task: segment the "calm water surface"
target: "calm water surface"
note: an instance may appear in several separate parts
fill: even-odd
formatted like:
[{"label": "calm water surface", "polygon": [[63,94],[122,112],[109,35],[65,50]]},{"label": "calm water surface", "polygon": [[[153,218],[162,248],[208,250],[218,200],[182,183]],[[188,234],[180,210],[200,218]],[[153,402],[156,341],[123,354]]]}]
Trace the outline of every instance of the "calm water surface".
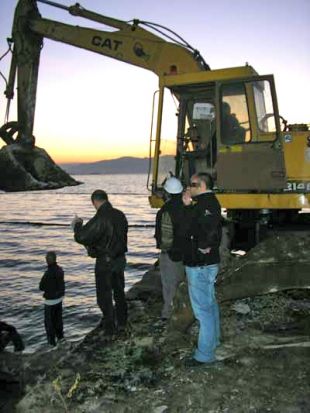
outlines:
[{"label": "calm water surface", "polygon": [[92,191],[99,188],[106,190],[113,205],[125,213],[130,224],[126,274],[126,290],[141,278],[144,273],[155,261],[157,257],[153,235],[154,229],[147,226],[154,224],[156,210],[152,210],[148,203],[148,192],[146,188],[146,175],[91,175],[74,177],[85,183],[79,186],[64,188],[60,190],[11,193],[0,193],[0,319],[15,325],[23,337],[29,353],[36,350],[46,343],[43,318],[44,301],[38,287],[40,279],[45,269],[45,254],[47,250],[55,250],[58,254],[58,262],[65,270],[66,292],[63,311],[66,337],[71,340],[78,340],[96,325],[101,317],[96,302],[93,270],[94,260],[87,256],[84,247],[74,242],[70,222],[75,213],[86,221],[95,214],[90,201]]}]

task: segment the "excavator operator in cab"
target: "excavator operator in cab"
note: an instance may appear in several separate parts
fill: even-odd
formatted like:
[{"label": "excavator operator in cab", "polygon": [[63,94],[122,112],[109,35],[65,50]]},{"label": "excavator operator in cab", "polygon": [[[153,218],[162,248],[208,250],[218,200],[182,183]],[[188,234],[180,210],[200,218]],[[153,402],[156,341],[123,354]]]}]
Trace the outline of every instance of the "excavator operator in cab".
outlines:
[{"label": "excavator operator in cab", "polygon": [[246,130],[240,125],[239,121],[234,113],[231,113],[231,109],[230,105],[226,102],[222,102],[222,107],[221,130],[221,137],[222,143],[229,145],[234,144],[241,143],[245,143],[245,138]]}]

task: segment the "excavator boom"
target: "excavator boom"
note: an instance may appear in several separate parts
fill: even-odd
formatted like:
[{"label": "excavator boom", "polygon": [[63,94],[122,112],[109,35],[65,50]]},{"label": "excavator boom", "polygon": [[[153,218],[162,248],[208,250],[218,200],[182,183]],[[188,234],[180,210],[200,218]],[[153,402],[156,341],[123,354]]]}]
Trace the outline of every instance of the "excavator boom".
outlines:
[{"label": "excavator boom", "polygon": [[134,24],[114,32],[110,32],[75,26],[40,18],[29,21],[29,26],[32,32],[42,35],[43,37],[78,47],[113,58],[152,71],[159,76],[163,74],[176,73],[186,73],[204,70],[200,61],[195,59],[192,53],[178,45],[172,44],[149,33]]}]

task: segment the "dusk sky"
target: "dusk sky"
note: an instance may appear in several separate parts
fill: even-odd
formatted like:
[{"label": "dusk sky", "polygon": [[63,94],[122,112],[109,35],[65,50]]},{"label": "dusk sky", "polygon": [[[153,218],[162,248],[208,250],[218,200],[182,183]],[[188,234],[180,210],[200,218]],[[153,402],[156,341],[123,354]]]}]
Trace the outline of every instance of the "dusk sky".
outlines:
[{"label": "dusk sky", "polygon": [[[111,1],[91,0],[79,0],[83,7],[101,14],[127,21],[136,18],[161,24],[175,31],[201,52],[212,69],[241,66],[247,62],[254,67],[259,74],[274,74],[280,114],[291,123],[310,123],[310,107],[309,103],[310,87],[310,0],[219,0],[215,1],[203,0],[115,0]],[[38,146],[45,148],[56,162],[84,162],[126,156],[147,156],[150,131],[152,98],[158,84],[158,76],[146,70],[77,48],[45,39],[41,55],[34,134]],[[0,56],[7,50],[6,38],[11,35],[11,28],[16,0],[0,0]],[[41,17],[87,27],[100,27],[91,22],[71,16],[65,11],[38,2]],[[5,82],[0,77],[0,122],[4,122],[6,100],[2,92],[5,88]],[[7,78],[9,71],[10,59],[7,55],[0,63],[0,70]],[[54,0],[67,6],[74,4],[74,0]],[[14,99],[10,120],[16,120]],[[102,26],[102,30],[111,30]]]}]

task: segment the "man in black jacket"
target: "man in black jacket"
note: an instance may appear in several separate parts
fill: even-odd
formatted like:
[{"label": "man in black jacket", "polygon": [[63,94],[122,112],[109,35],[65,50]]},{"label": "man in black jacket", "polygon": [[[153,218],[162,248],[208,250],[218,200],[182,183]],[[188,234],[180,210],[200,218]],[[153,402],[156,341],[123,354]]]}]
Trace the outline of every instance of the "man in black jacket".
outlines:
[{"label": "man in black jacket", "polygon": [[90,257],[96,258],[95,273],[97,300],[98,305],[102,312],[103,316],[103,321],[104,333],[107,337],[111,337],[115,330],[112,291],[115,303],[116,319],[118,331],[125,331],[127,320],[127,306],[124,289],[125,285],[124,272],[126,263],[125,254],[127,251],[127,241],[128,223],[124,214],[119,210],[114,208],[108,200],[108,196],[106,192],[102,190],[95,190],[91,196],[92,203],[97,212],[94,217],[84,225],[82,219],[77,217],[72,222],[75,241],[85,246]]},{"label": "man in black jacket", "polygon": [[215,349],[219,342],[220,335],[219,316],[219,311],[216,299],[214,286],[219,268],[220,257],[219,252],[219,248],[221,240],[221,208],[217,199],[212,191],[213,187],[213,181],[211,176],[206,173],[199,173],[192,176],[189,188],[183,197],[183,201],[186,206],[184,210],[183,223],[183,260],[185,267],[188,283],[189,294],[194,314],[200,325],[199,331],[198,344],[190,364],[209,363],[215,362]]},{"label": "man in black jacket", "polygon": [[62,301],[65,294],[64,271],[57,263],[56,253],[53,251],[48,251],[46,257],[47,269],[42,277],[39,285],[39,289],[44,292],[43,297],[45,298],[44,317],[47,340],[51,346],[56,346],[56,337],[59,342],[63,337]]}]

